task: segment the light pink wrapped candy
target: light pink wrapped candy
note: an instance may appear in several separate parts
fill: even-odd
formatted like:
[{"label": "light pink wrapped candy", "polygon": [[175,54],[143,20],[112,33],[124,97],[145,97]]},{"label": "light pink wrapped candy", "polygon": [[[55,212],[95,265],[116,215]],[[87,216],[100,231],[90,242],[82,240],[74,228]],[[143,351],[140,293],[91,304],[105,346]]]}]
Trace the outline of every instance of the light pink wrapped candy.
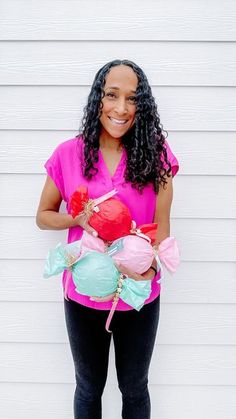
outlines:
[{"label": "light pink wrapped candy", "polygon": [[154,256],[154,252],[152,246],[149,241],[145,239],[138,236],[128,235],[120,239],[114,241],[112,245],[108,249],[108,254],[112,257],[114,261],[120,263],[129,269],[137,273],[141,274],[147,271],[150,267],[152,263]]},{"label": "light pink wrapped candy", "polygon": [[175,273],[180,263],[180,258],[179,251],[176,239],[173,237],[168,237],[161,242],[157,253],[147,240],[138,236],[130,235],[124,237],[120,239],[115,240],[110,247],[107,247],[103,240],[97,237],[94,237],[85,231],[84,230],[82,238],[81,254],[80,257],[90,250],[94,250],[101,253],[107,252],[115,261],[120,263],[129,269],[141,274],[147,271],[151,265],[153,258],[156,257],[159,267],[163,273],[162,263],[171,274]]}]

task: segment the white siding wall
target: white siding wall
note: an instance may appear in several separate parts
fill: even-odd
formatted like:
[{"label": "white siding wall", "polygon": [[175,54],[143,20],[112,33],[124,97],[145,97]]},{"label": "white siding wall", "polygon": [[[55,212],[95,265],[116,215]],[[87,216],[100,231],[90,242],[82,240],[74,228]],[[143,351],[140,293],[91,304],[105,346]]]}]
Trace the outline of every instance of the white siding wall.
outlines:
[{"label": "white siding wall", "polygon": [[[1,0],[0,57],[1,111],[0,115],[1,143],[0,179],[1,183],[0,232],[1,279],[0,284],[0,415],[1,419],[72,419],[72,403],[74,387],[74,374],[63,314],[62,292],[60,280],[42,281],[42,274],[45,256],[49,247],[65,239],[65,232],[39,231],[35,225],[35,214],[41,189],[45,179],[43,164],[57,144],[73,136],[78,128],[83,106],[95,73],[106,62],[115,58],[128,58],[137,62],[145,71],[152,85],[164,127],[169,131],[169,141],[180,162],[180,172],[175,181],[175,197],[172,213],[172,232],[179,239],[183,263],[173,279],[168,278],[163,282],[160,324],[150,374],[153,419],[232,419],[236,417],[236,331],[235,288],[236,272],[236,228],[235,224],[236,204],[236,137],[236,56],[235,52],[236,32],[236,3],[232,0],[198,0],[128,1],[16,0]],[[104,419],[120,419],[120,396],[117,386],[112,346],[108,381],[103,400]]]}]

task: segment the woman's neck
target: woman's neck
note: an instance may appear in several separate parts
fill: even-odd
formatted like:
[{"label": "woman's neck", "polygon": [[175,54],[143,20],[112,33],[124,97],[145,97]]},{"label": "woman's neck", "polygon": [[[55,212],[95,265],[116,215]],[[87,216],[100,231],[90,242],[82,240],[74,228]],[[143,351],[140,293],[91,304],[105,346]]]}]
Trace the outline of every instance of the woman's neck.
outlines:
[{"label": "woman's neck", "polygon": [[121,151],[122,149],[122,143],[121,138],[116,139],[111,137],[108,137],[101,135],[99,141],[100,149],[105,149],[115,151]]}]

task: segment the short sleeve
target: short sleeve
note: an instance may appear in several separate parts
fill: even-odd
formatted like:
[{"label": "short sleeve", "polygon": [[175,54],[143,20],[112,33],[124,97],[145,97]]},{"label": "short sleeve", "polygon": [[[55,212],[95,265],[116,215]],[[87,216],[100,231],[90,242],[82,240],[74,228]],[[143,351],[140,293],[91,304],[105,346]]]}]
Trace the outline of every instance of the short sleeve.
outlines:
[{"label": "short sleeve", "polygon": [[[172,177],[174,177],[177,173],[179,169],[179,165],[178,161],[176,157],[173,153],[167,141],[165,140],[164,146],[165,146],[167,152],[167,156],[169,163],[170,161],[172,173]],[[163,164],[165,169],[169,168],[168,167],[168,165],[163,161]],[[162,161],[163,159],[163,157],[162,156]]]},{"label": "short sleeve", "polygon": [[60,153],[61,155],[61,149],[60,144],[53,152],[51,156],[49,158],[44,165],[45,169],[46,169],[47,173],[53,181],[60,193],[64,201],[65,201],[65,193],[64,182],[62,172],[61,162],[61,158]]}]

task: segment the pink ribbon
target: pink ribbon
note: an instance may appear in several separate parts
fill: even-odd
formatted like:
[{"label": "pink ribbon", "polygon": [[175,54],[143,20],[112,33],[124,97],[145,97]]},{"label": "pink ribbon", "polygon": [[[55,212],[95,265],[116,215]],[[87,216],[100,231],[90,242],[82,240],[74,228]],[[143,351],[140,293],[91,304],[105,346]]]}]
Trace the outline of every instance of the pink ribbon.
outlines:
[{"label": "pink ribbon", "polygon": [[95,210],[96,213],[96,209],[94,209],[94,208],[101,203],[107,200],[113,196],[118,192],[116,189],[113,189],[113,190],[105,194],[98,198],[94,199],[93,198],[93,203],[94,205],[93,210]]},{"label": "pink ribbon", "polygon": [[112,306],[109,313],[106,323],[105,328],[108,331],[106,332],[113,333],[109,329],[110,324],[117,306],[122,288],[123,283],[127,275],[121,273],[119,278],[118,283],[117,289],[114,297],[113,300]]},{"label": "pink ribbon", "polygon": [[146,240],[150,243],[151,243],[151,239],[148,236],[141,232],[141,230],[137,228],[136,222],[133,219],[132,222],[132,229],[130,231],[131,234],[134,234],[140,237],[145,239]]},{"label": "pink ribbon", "polygon": [[105,328],[107,331],[107,332],[111,333],[113,332],[109,330],[109,327],[113,316],[116,309],[116,307],[118,303],[119,297],[115,297],[117,298],[113,300],[112,307],[109,313],[106,323]]}]

